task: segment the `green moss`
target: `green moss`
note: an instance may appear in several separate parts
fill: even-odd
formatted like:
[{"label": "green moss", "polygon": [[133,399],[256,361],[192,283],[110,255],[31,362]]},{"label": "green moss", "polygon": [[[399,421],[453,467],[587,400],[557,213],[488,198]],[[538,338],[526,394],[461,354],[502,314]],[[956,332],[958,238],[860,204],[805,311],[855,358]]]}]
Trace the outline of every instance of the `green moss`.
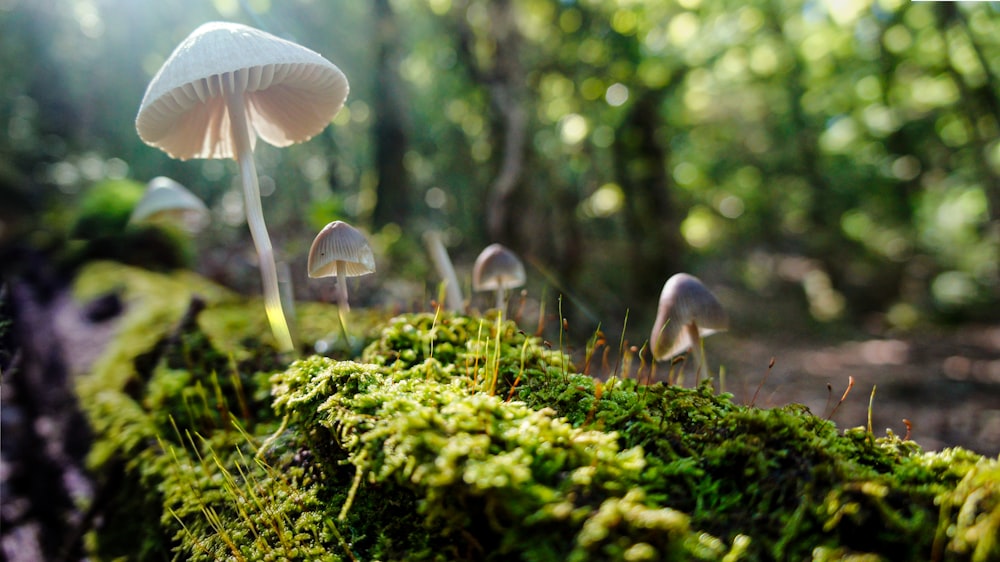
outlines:
[{"label": "green moss", "polygon": [[[116,285],[129,304],[120,335],[79,389],[98,438],[90,463],[116,493],[88,543],[95,559],[142,553],[144,558],[209,559],[450,560],[864,560],[891,559],[992,560],[1000,557],[1000,462],[958,448],[931,454],[890,434],[879,439],[859,428],[843,431],[796,405],[766,410],[738,405],[706,384],[690,389],[613,379],[601,383],[577,372],[566,356],[508,322],[446,314],[407,314],[377,324],[377,312],[351,328],[359,341],[371,341],[356,358],[345,345],[336,352],[349,360],[310,356],[291,364],[270,346],[261,308],[185,276],[165,277],[105,264],[80,278],[78,293],[96,295]],[[340,331],[333,307],[299,306],[303,350]],[[189,307],[194,293],[204,308]]]},{"label": "green moss", "polygon": [[146,186],[132,180],[123,179],[101,181],[88,188],[78,203],[77,212],[71,231],[73,237],[91,239],[115,236],[124,231],[133,209],[143,195]]},{"label": "green moss", "polygon": [[[643,492],[636,485],[646,465],[641,448],[620,449],[616,433],[575,428],[549,408],[536,409],[470,388],[468,379],[442,376],[445,371],[428,367],[429,378],[414,377],[405,369],[387,371],[373,366],[311,358],[274,377],[277,411],[312,429],[315,450],[329,454],[319,460],[331,479],[337,479],[345,463],[350,463],[362,478],[358,496],[401,488],[420,496],[419,510],[425,524],[476,559],[507,559],[514,554],[527,559],[590,559],[593,555],[620,558],[631,549],[647,553],[652,558],[681,557],[698,560],[706,550],[712,559],[726,551],[720,541],[710,550],[689,527],[687,516],[673,509],[645,504]],[[369,514],[345,506],[348,519],[368,520]],[[629,519],[616,516],[623,505],[636,506]],[[412,558],[412,553],[393,552],[392,559]]]}]

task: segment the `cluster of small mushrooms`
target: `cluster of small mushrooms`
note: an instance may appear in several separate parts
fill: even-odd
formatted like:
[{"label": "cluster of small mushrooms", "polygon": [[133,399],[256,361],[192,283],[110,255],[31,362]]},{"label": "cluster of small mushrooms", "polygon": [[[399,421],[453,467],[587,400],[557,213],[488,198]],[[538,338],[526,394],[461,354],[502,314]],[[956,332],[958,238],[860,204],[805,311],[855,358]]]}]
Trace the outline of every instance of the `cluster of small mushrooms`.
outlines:
[{"label": "cluster of small mushrooms", "polygon": [[[136,119],[136,129],[142,140],[176,158],[233,158],[239,163],[247,220],[259,259],[267,318],[280,348],[289,352],[294,346],[281,302],[274,255],[264,221],[253,151],[258,137],[279,148],[307,140],[324,130],[343,106],[349,90],[347,78],[339,68],[314,51],[259,30],[235,23],[213,22],[198,27],[174,50],[148,85]],[[701,338],[728,329],[728,316],[716,297],[696,277],[681,272],[668,279],[661,293],[657,315],[649,341],[655,360],[668,360],[691,349],[698,362],[698,370],[706,366]],[[375,272],[372,250],[362,232],[341,221],[332,221],[314,239],[308,258],[308,275],[313,278],[336,276],[339,307],[349,311],[346,278]],[[207,223],[208,213],[203,203],[181,185],[162,176],[151,181],[145,195],[133,213],[132,222],[158,222],[168,220],[191,232],[198,232]],[[474,263],[472,284],[475,291],[495,291],[497,309],[503,311],[507,291],[524,285],[526,276],[523,264],[513,252],[498,243],[485,248]],[[423,237],[444,284],[447,309],[460,312],[464,305],[457,277],[439,234],[431,230]]]}]

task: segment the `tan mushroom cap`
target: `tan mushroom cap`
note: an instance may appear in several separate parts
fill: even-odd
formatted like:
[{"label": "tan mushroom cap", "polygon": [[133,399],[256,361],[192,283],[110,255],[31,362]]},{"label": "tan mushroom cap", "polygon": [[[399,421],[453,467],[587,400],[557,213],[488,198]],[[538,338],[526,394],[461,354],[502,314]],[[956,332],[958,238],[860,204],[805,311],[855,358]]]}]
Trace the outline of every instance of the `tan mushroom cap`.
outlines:
[{"label": "tan mushroom cap", "polygon": [[685,327],[694,324],[700,337],[705,337],[714,333],[728,330],[729,324],[728,315],[720,303],[698,278],[685,273],[679,273],[668,279],[662,290],[659,302],[657,317],[652,330],[650,341],[654,357],[658,360],[667,359],[683,352],[692,346],[691,337]]},{"label": "tan mushroom cap", "polygon": [[500,244],[495,243],[485,248],[476,259],[473,270],[473,290],[481,291],[516,288],[522,286],[526,281],[526,275],[524,267],[521,261],[514,252]]},{"label": "tan mushroom cap", "polygon": [[213,21],[200,26],[177,47],[150,82],[142,101],[136,120],[136,129],[143,141],[179,159],[200,158],[231,158],[236,153],[224,93],[235,92],[244,94],[250,129],[268,143],[280,147],[307,140],[324,129],[343,105],[349,90],[347,79],[340,69],[314,51],[259,30],[238,24]]},{"label": "tan mushroom cap", "polygon": [[341,221],[333,221],[324,227],[313,241],[308,258],[307,269],[310,278],[337,276],[337,262],[344,262],[346,276],[351,277],[366,275],[375,271],[375,264],[373,254],[367,239],[362,233],[350,225]]},{"label": "tan mushroom cap", "polygon": [[130,218],[130,223],[161,223],[172,224],[190,232],[195,233],[203,229],[209,222],[209,212],[202,200],[192,193],[181,184],[170,178],[164,176],[160,176],[148,181],[146,192],[134,208]]}]

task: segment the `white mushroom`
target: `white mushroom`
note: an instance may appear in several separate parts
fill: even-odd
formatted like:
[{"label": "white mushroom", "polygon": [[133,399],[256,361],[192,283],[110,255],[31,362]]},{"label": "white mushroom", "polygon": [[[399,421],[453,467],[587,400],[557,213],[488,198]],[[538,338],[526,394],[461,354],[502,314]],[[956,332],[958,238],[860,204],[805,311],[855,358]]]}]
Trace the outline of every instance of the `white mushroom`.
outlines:
[{"label": "white mushroom", "polygon": [[134,208],[130,218],[131,223],[163,224],[179,228],[193,234],[201,231],[209,223],[209,212],[202,200],[173,179],[163,176],[159,176],[149,181],[143,196]]},{"label": "white mushroom", "polygon": [[478,291],[496,290],[496,306],[498,310],[504,310],[505,290],[523,286],[526,280],[526,274],[522,263],[515,253],[502,245],[494,243],[485,248],[476,259],[473,270],[473,290]]},{"label": "white mushroom", "polygon": [[701,343],[701,339],[714,333],[727,330],[729,326],[728,315],[714,295],[710,292],[698,278],[685,273],[679,273],[669,278],[663,287],[659,301],[658,312],[650,338],[650,345],[654,358],[658,361],[669,359],[691,348],[699,356],[697,374],[706,363]]},{"label": "white mushroom", "polygon": [[309,277],[316,278],[337,276],[338,304],[343,311],[349,311],[347,278],[369,274],[375,272],[375,263],[369,243],[362,233],[350,225],[341,221],[333,221],[324,227],[313,241],[308,258],[307,268]]},{"label": "white mushroom", "polygon": [[257,136],[270,144],[280,147],[307,140],[324,129],[343,105],[348,92],[347,79],[339,69],[314,51],[250,27],[232,23],[212,22],[200,26],[174,50],[147,87],[136,121],[137,134],[148,144],[160,148],[175,158],[234,158],[238,161],[243,185],[247,219],[259,257],[267,316],[280,348],[288,351],[294,347],[280,301],[274,255],[264,221],[253,151]]}]

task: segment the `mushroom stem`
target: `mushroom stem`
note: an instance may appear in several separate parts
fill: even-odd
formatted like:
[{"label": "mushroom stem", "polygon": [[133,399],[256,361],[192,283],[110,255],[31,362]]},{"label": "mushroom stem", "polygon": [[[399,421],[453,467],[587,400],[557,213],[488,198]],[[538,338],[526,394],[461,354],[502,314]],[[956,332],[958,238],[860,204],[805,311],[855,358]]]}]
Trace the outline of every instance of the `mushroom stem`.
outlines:
[{"label": "mushroom stem", "polygon": [[338,306],[345,312],[349,312],[350,308],[348,298],[347,280],[346,265],[346,261],[342,260],[338,260],[336,263],[337,275],[336,279],[337,289],[337,296]]},{"label": "mushroom stem", "polygon": [[442,280],[445,284],[445,299],[448,310],[458,313],[463,309],[463,299],[456,272],[439,233],[435,231],[427,231],[424,235],[424,240],[436,268]]},{"label": "mushroom stem", "polygon": [[297,325],[294,295],[294,286],[291,275],[290,269],[286,261],[276,261],[280,301],[282,306],[283,317],[285,318],[288,326],[292,342],[298,341],[295,325]]},{"label": "mushroom stem", "polygon": [[504,315],[505,311],[505,289],[502,283],[501,283],[497,290],[496,307],[500,314],[501,319]]},{"label": "mushroom stem", "polygon": [[244,195],[247,221],[257,252],[261,272],[264,297],[265,311],[273,333],[281,351],[292,351],[294,347],[288,325],[282,309],[275,262],[271,243],[265,225],[260,197],[258,178],[254,160],[243,96],[240,92],[228,92],[225,97],[234,140],[234,154],[239,165]]},{"label": "mushroom stem", "polygon": [[[704,350],[702,346],[698,328],[694,321],[685,326],[691,343],[692,355],[694,356],[696,365],[695,369],[695,387],[700,381],[700,373],[702,368],[705,364],[705,357]],[[707,366],[706,373],[707,375]]]}]

